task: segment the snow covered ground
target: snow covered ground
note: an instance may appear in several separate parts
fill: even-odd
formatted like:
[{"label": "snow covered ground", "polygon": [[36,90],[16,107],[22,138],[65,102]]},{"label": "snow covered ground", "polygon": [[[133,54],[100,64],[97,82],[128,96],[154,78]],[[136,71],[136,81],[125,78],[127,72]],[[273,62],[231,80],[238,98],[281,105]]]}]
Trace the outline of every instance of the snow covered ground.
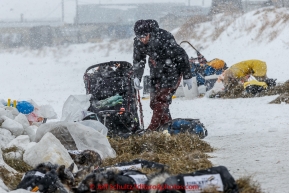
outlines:
[{"label": "snow covered ground", "polygon": [[[211,160],[215,165],[225,165],[236,179],[242,176],[252,176],[266,192],[275,193],[288,192],[289,188],[287,181],[289,156],[288,136],[289,132],[289,105],[281,104],[267,104],[278,96],[269,97],[242,99],[216,99],[200,98],[192,100],[186,100],[182,98],[175,98],[171,107],[171,113],[174,118],[199,118],[209,131],[209,135],[205,140],[216,149]],[[85,94],[83,75],[85,71],[90,65],[113,60],[119,60],[132,62],[132,39],[127,42],[111,42],[108,49],[105,45],[109,43],[105,41],[99,44],[74,45],[66,47],[44,48],[42,50],[32,51],[28,49],[21,48],[14,50],[0,50],[0,99],[32,99],[39,105],[49,104],[53,106],[60,120],[63,104],[70,94]],[[215,30],[210,23],[198,25],[194,33],[203,33],[202,39],[191,39],[192,45],[203,45],[201,52],[209,60],[217,57],[225,60],[228,66],[240,61],[250,59],[258,59],[266,61],[268,66],[268,76],[274,78],[279,82],[283,82],[289,79],[289,70],[288,59],[289,47],[288,36],[289,32],[287,15],[288,17],[289,11],[284,9],[270,11],[250,12],[229,24],[217,40],[212,40],[209,35]],[[144,114],[145,126],[148,126],[152,114],[149,108],[149,100],[142,100]],[[195,52],[189,47],[185,47],[188,52],[189,56],[196,56]],[[275,30],[277,34],[271,41],[270,36]],[[278,22],[273,26],[272,22],[278,18]],[[267,25],[265,29],[261,27]]]}]

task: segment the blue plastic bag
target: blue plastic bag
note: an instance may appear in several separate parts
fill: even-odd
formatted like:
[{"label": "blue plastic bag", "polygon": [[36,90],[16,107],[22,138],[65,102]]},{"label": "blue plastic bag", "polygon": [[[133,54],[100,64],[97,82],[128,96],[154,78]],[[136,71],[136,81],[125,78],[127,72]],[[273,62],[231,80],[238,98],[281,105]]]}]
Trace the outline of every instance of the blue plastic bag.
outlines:
[{"label": "blue plastic bag", "polygon": [[28,114],[34,111],[34,106],[30,103],[26,101],[18,101],[16,107],[19,112],[23,114]]}]

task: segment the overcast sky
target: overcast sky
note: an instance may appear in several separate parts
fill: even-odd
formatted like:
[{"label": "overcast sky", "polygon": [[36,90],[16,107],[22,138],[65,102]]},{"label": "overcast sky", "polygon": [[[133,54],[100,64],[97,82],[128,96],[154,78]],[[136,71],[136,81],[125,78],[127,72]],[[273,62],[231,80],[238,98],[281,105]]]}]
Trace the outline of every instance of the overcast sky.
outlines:
[{"label": "overcast sky", "polygon": [[[23,19],[27,21],[36,20],[61,20],[62,14],[62,0],[0,0],[0,22],[15,21],[20,21],[21,17],[21,13],[23,15]],[[69,0],[64,0],[64,21],[67,23],[73,23],[75,15],[76,6],[76,2],[78,1],[78,4],[129,4],[152,3],[164,3],[169,2],[189,4],[189,0]],[[208,7],[211,5],[211,0],[190,0],[190,6],[194,5]]]}]

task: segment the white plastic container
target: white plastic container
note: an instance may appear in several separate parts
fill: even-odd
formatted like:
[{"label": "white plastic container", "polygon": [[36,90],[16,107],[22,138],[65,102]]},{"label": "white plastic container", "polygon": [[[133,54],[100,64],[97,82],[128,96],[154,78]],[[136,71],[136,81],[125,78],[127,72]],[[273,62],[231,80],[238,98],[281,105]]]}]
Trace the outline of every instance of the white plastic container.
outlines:
[{"label": "white plastic container", "polygon": [[197,83],[196,77],[193,77],[192,80],[192,89],[189,90],[187,84],[184,88],[183,84],[183,80],[181,83],[183,87],[184,94],[186,99],[193,99],[198,97],[199,95],[199,93]]},{"label": "white plastic container", "polygon": [[184,94],[184,92],[182,86],[183,88],[182,81],[177,89],[175,94],[174,94],[177,98],[184,97],[185,97]]}]

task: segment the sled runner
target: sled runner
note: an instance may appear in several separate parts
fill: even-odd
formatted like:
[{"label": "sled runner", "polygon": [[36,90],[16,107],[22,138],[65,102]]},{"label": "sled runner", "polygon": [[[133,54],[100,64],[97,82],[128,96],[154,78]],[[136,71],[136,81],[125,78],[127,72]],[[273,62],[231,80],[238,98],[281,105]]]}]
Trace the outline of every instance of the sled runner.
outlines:
[{"label": "sled runner", "polygon": [[86,90],[86,94],[93,94],[90,100],[91,104],[88,110],[97,114],[98,118],[108,129],[108,136],[112,137],[115,136],[128,136],[140,129],[140,125],[137,110],[137,93],[135,89],[134,90],[132,75],[133,75],[132,66],[130,63],[123,61],[112,61],[93,65],[88,68],[87,69],[84,74],[84,81]]}]

